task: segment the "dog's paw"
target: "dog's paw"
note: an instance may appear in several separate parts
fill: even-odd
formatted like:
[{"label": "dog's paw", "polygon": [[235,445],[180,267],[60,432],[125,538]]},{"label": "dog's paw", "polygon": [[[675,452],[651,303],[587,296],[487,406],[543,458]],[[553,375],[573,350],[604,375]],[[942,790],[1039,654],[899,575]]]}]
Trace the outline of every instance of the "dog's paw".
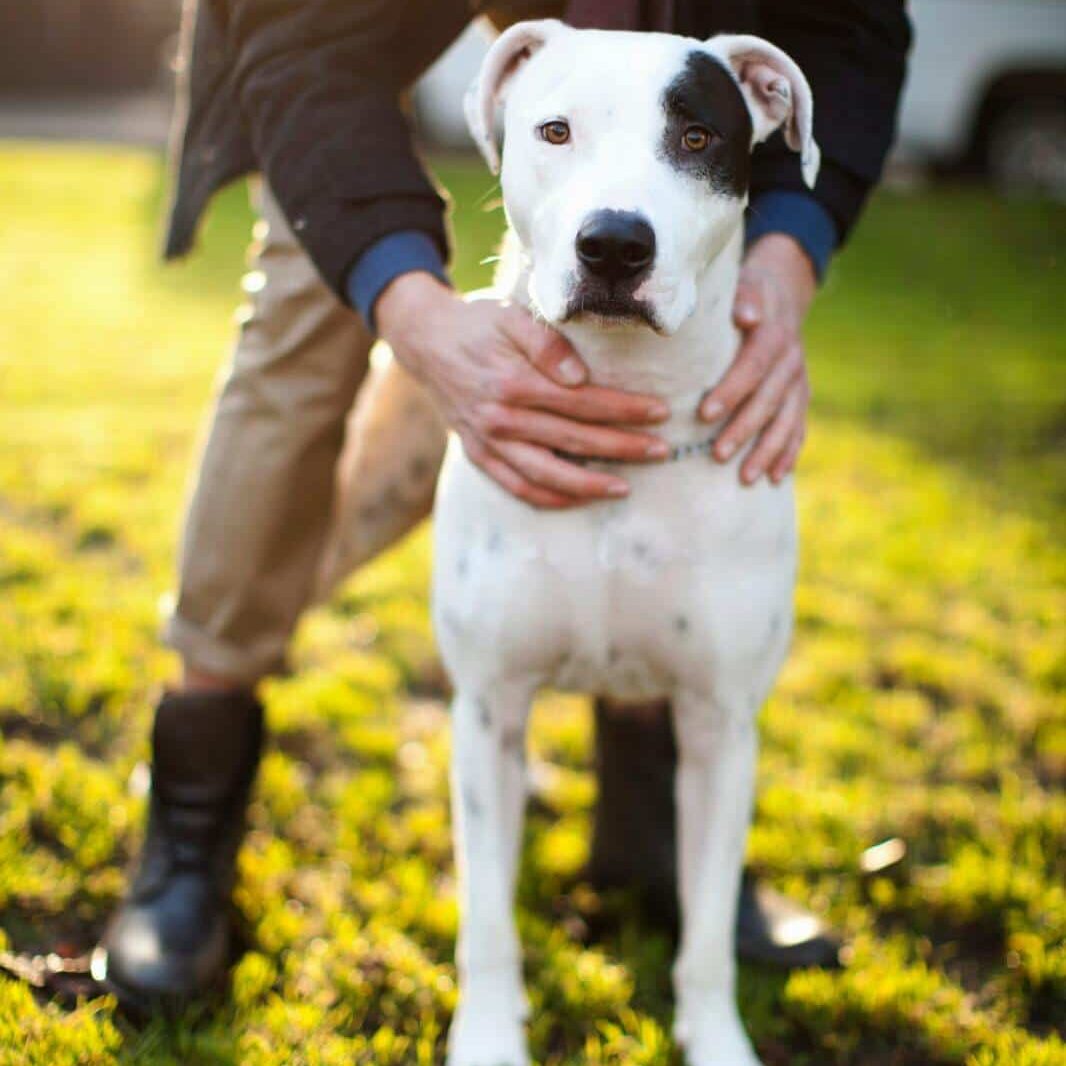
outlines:
[{"label": "dog's paw", "polygon": [[679,1003],[675,1026],[675,1039],[685,1049],[685,1066],[762,1066],[755,1053],[732,1001],[708,998],[693,1002],[691,997],[686,997],[689,1001],[683,1006]]},{"label": "dog's paw", "polygon": [[524,997],[501,987],[462,997],[449,1033],[447,1066],[529,1066],[530,1061],[523,1021],[525,1013]]}]

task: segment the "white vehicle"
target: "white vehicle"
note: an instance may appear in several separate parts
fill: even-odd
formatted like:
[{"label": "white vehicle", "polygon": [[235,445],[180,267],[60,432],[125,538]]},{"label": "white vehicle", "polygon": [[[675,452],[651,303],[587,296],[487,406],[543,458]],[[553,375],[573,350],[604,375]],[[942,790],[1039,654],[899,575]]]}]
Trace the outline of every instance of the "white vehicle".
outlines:
[{"label": "white vehicle", "polygon": [[[908,7],[915,27],[915,42],[901,114],[898,156],[911,162],[978,168],[1004,188],[1038,188],[1066,197],[1066,0],[912,0]],[[417,110],[425,134],[437,143],[459,148],[470,145],[460,103],[487,49],[489,38],[484,28],[472,27],[428,74],[416,91]]]},{"label": "white vehicle", "polygon": [[900,119],[899,151],[908,158],[940,164],[966,164],[980,168],[1004,188],[1036,188],[1066,196],[1066,3],[1061,0],[915,0],[909,6],[915,29],[915,46]]}]

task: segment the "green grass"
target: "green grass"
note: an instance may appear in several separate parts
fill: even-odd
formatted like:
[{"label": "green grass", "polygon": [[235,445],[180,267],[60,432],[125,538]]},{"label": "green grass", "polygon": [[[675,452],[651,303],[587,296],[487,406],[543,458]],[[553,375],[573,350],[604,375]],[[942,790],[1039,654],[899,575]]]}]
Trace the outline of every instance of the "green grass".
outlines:
[{"label": "green grass", "polygon": [[[756,870],[848,931],[853,961],[843,973],[742,971],[741,1007],[767,1064],[1050,1066],[1066,1062],[1061,1030],[1066,992],[1066,741],[1063,517],[1066,344],[1062,327],[1066,210],[951,189],[907,196],[882,194],[834,273],[809,330],[817,413],[800,480],[803,544],[795,651],[764,716],[759,805],[748,857]],[[127,152],[7,146],[0,153],[0,937],[20,951],[91,942],[122,890],[124,864],[137,845],[143,801],[126,784],[146,751],[151,699],[175,668],[157,642],[158,606],[171,584],[181,502],[205,406],[229,340],[249,215],[236,189],[213,212],[201,256],[166,272],[154,260],[163,177],[154,158]],[[446,795],[448,731],[426,610],[427,548],[424,533],[355,579],[330,608],[309,616],[297,640],[298,674],[267,689],[274,742],[263,769],[237,899],[251,938],[227,1003],[174,1022],[132,1029],[105,999],[66,1014],[0,979],[0,1065],[118,1064],[420,1066],[438,1062],[455,995],[452,961],[455,916]],[[538,1063],[671,1064],[668,944],[624,914],[621,931],[594,945],[583,933],[607,903],[579,883],[594,793],[587,709],[581,700],[546,697],[533,733],[546,791],[530,820],[521,891]],[[460,281],[482,284],[500,217],[477,206],[493,193],[480,168],[443,160],[440,172],[459,198]],[[892,877],[863,878],[856,867],[863,848],[895,834],[909,841],[909,863]]]}]

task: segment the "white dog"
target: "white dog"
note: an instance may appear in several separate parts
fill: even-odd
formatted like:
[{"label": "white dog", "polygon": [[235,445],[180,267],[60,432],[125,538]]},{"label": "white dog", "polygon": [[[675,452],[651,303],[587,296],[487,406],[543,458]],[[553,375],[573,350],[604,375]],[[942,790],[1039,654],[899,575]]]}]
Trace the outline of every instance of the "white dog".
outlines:
[{"label": "white dog", "polygon": [[449,448],[436,502],[434,616],[441,651],[455,684],[453,798],[461,885],[460,1006],[450,1034],[449,1066],[520,1066],[528,1062],[519,940],[511,911],[525,798],[524,741],[528,709],[536,691],[546,685],[627,700],[671,698],[680,753],[678,796],[683,939],[674,974],[677,1003],[676,1033],[691,1066],[750,1066],[757,1062],[734,1004],[733,928],[756,762],[756,717],[790,644],[796,542],[792,483],[742,488],[737,467],[707,460],[712,431],[697,420],[698,401],[732,362],[739,342],[730,314],[741,256],[751,148],[781,126],[812,184],[818,168],[809,85],[791,58],[758,37],[723,36],[704,42],[669,35],[576,31],[554,20],[519,24],[500,36],[486,60],[468,109],[473,132],[492,166],[499,164],[492,134],[496,110],[507,93],[502,191],[520,262],[510,294],[564,333],[580,353],[595,383],[657,394],[672,406],[665,434],[675,447],[669,463],[627,468],[630,497],[563,512],[537,511],[511,497],[469,461],[457,440]]}]

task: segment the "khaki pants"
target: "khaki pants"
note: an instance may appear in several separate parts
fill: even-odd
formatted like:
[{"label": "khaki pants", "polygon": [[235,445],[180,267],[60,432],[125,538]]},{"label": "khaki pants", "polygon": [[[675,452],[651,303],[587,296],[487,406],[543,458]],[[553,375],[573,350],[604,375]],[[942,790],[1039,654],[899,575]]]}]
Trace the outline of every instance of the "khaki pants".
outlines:
[{"label": "khaki pants", "polygon": [[251,316],[243,323],[230,369],[219,396],[185,526],[181,556],[179,597],[164,638],[194,669],[249,684],[284,668],[286,648],[299,616],[313,598],[320,557],[330,526],[337,464],[344,442],[346,420],[367,370],[373,339],[358,315],[342,305],[321,280],[289,228],[277,203],[263,184],[257,196],[264,231],[256,256],[257,282]]}]

